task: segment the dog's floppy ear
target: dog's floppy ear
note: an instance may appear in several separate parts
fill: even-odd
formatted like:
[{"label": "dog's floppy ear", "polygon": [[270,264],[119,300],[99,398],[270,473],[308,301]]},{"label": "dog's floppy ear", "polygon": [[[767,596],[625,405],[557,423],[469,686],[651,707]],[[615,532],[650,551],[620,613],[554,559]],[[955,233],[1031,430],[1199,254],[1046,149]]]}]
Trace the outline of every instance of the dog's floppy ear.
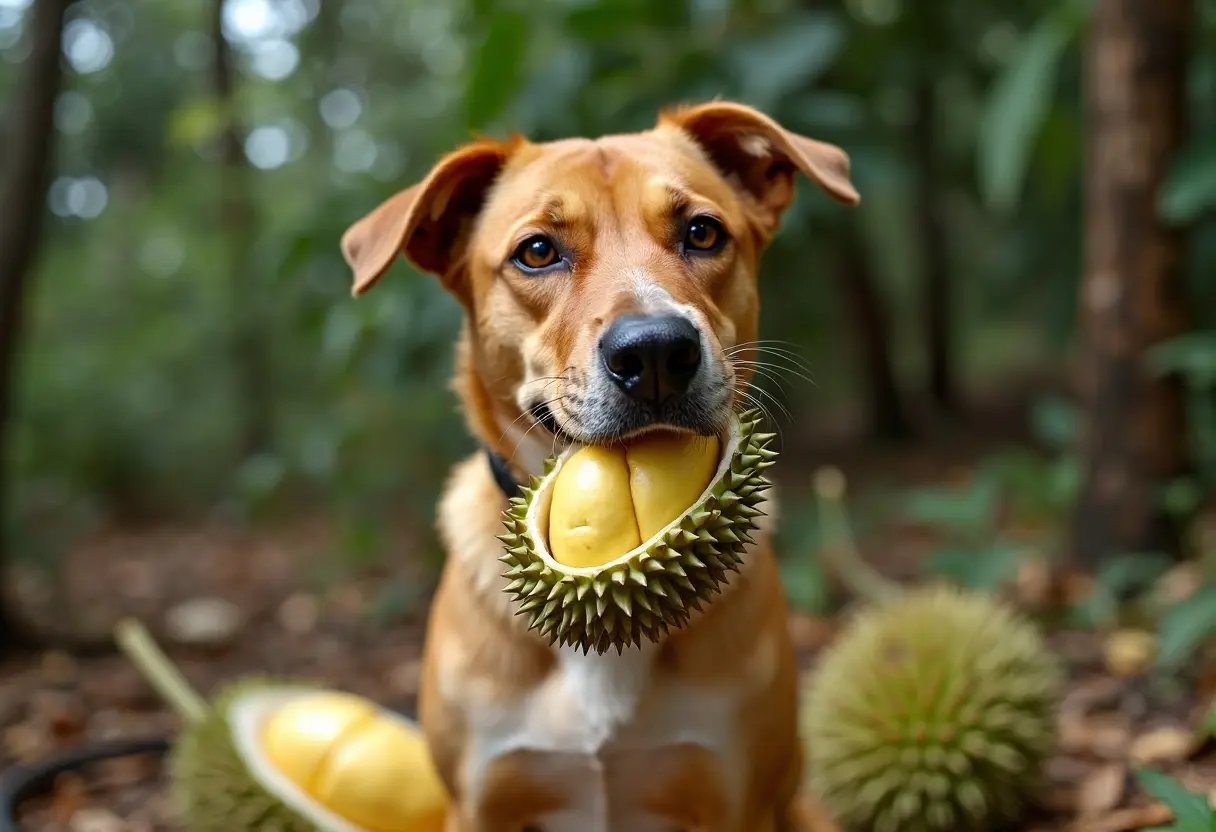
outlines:
[{"label": "dog's floppy ear", "polygon": [[794,172],[800,171],[814,181],[831,197],[844,204],[857,205],[861,198],[849,179],[849,157],[838,147],[790,132],[769,117],[748,106],[729,102],[713,102],[664,112],[659,123],[678,126],[699,144],[722,172],[755,200],[761,211],[760,221],[767,231],[775,229],[782,213],[792,200],[794,192]]},{"label": "dog's floppy ear", "polygon": [[358,295],[368,290],[390,267],[398,255],[403,254],[419,268],[446,278],[458,262],[461,247],[471,221],[480,209],[486,192],[519,142],[515,140],[504,142],[485,140],[464,146],[441,159],[422,182],[394,195],[348,229],[342,237],[341,246],[343,254],[354,275],[353,294]]}]

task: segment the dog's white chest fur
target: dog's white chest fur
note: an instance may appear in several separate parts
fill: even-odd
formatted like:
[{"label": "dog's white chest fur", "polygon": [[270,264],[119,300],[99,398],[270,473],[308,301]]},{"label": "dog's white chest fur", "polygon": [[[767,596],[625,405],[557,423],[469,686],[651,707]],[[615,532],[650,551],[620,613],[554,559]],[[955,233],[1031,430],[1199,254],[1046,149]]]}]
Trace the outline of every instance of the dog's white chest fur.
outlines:
[{"label": "dog's white chest fur", "polygon": [[724,768],[739,760],[733,735],[735,696],[732,690],[707,690],[674,681],[655,670],[655,645],[627,650],[624,654],[586,655],[570,647],[559,650],[557,667],[541,685],[519,700],[471,708],[471,746],[466,768],[467,786],[474,799],[481,792],[488,767],[501,756],[524,750],[529,771],[560,790],[566,808],[536,819],[534,827],[542,832],[672,832],[672,823],[649,814],[642,804],[640,782],[656,783],[664,777],[662,750],[689,743],[710,751]]}]

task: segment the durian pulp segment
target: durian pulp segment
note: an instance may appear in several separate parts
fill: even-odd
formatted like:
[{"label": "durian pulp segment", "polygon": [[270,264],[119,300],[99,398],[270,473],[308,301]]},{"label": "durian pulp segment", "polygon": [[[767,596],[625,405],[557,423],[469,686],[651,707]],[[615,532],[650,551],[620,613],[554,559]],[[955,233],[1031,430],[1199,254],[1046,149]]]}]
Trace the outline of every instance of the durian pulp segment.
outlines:
[{"label": "durian pulp segment", "polygon": [[569,455],[553,480],[546,536],[553,559],[568,567],[595,567],[611,561],[651,539],[690,508],[707,487],[719,463],[718,438],[663,432],[653,432],[624,445],[607,447],[591,446],[579,448]]},{"label": "durian pulp segment", "polygon": [[262,744],[267,757],[300,788],[314,794],[315,782],[332,750],[340,744],[343,737],[377,716],[377,708],[363,698],[341,693],[320,693],[302,696],[286,704],[271,715],[262,729]]},{"label": "durian pulp segment", "polygon": [[[310,820],[323,832],[441,832],[447,798],[418,728],[408,720],[356,697],[299,687],[271,687],[249,691],[231,703],[227,715],[234,746],[252,776],[291,809]],[[295,753],[316,761],[308,722],[313,721],[318,735],[334,736],[334,741],[316,769],[308,773],[306,767],[275,759],[274,754]],[[292,773],[311,774],[308,782],[297,781]],[[292,737],[301,727],[306,737]],[[332,728],[342,724],[340,733],[333,735]],[[362,702],[367,711],[353,707]]]},{"label": "durian pulp segment", "polygon": [[630,494],[631,473],[623,449],[618,447],[587,446],[580,449],[570,457],[554,485],[548,524],[548,539],[555,559],[565,565],[577,567],[597,566],[640,545],[641,540]]},{"label": "durian pulp segment", "polygon": [[642,542],[647,541],[685,512],[710,483],[719,463],[719,439],[711,437],[651,433],[630,444],[626,449],[633,509]]}]

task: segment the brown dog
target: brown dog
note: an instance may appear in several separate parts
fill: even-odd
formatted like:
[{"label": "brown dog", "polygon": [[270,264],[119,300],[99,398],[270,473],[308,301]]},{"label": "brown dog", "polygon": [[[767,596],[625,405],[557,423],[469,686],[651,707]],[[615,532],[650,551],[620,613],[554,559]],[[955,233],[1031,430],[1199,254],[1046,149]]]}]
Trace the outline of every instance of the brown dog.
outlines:
[{"label": "brown dog", "polygon": [[539,472],[543,457],[563,442],[604,443],[657,427],[704,434],[722,433],[751,373],[732,362],[728,351],[756,339],[758,258],[794,194],[794,175],[801,171],[841,203],[858,202],[841,149],[793,134],[750,107],[712,103],[665,113],[655,128],[644,133],[533,144],[522,140],[473,142],[442,159],[423,182],[397,194],[351,228],[342,241],[357,295],[369,289],[401,254],[439,277],[466,309],[456,382],[471,430],[489,450],[456,466],[439,509],[439,527],[449,555],[429,620],[421,718],[436,764],[455,802],[446,829],[473,832],[774,832],[798,828],[793,803],[800,776],[795,673],[783,595],[767,538],[759,543],[720,597],[685,627],[657,644],[602,656],[549,646],[514,616],[503,589],[498,539],[509,478]]}]

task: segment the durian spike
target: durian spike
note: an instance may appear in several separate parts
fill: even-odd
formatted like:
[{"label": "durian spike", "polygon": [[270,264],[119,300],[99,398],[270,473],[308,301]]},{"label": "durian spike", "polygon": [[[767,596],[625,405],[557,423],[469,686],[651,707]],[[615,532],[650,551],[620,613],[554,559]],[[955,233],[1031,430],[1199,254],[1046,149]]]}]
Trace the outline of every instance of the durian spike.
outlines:
[{"label": "durian spike", "polygon": [[897,583],[883,576],[863,559],[856,544],[844,503],[847,482],[844,473],[833,466],[825,466],[815,472],[812,482],[817,499],[820,524],[823,531],[824,543],[819,550],[827,565],[850,593],[864,601],[877,605],[884,604],[899,598],[905,592]]},{"label": "durian spike", "polygon": [[204,719],[209,711],[209,707],[203,698],[193,689],[180,671],[154,641],[144,626],[137,620],[128,618],[119,621],[115,628],[115,641],[144,677],[165,701],[187,722],[196,723]]}]

